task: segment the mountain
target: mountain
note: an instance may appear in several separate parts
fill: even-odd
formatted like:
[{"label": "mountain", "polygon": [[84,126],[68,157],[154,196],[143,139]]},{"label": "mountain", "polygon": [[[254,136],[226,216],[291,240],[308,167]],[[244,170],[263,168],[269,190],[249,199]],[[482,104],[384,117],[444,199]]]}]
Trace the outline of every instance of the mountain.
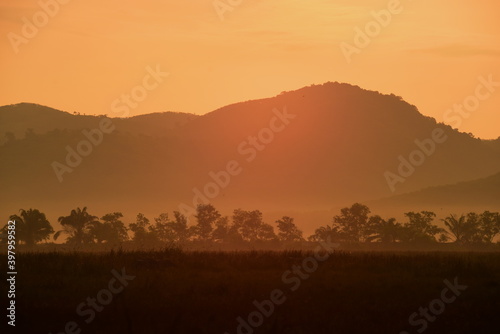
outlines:
[{"label": "mountain", "polygon": [[[21,208],[35,207],[60,213],[77,206],[88,206],[101,212],[122,211],[134,214],[140,212],[156,214],[192,206],[195,198],[206,197],[226,214],[239,207],[274,212],[323,212],[331,218],[331,209],[361,201],[414,191],[429,187],[483,178],[500,171],[500,155],[493,145],[459,132],[426,116],[399,97],[366,90],[348,84],[326,83],[283,93],[275,97],[232,104],[201,116],[165,113],[122,119],[74,115],[44,107],[25,104],[0,108],[1,131],[22,131],[31,127],[34,131],[0,146],[0,164],[1,210],[10,214]],[[103,134],[101,143],[87,147],[83,130],[99,129],[102,122],[115,130]],[[66,168],[58,180],[53,166],[67,165],[68,152],[78,148],[89,155],[73,159],[75,166]],[[316,217],[298,223],[316,226],[325,222],[316,222]],[[409,160],[419,165],[399,167]],[[30,112],[37,118],[36,123],[30,117]],[[399,177],[398,167],[404,175]]]},{"label": "mountain", "polygon": [[496,211],[500,211],[500,173],[484,178],[466,182],[460,182],[455,184],[449,185],[431,187],[421,190],[365,203],[378,212],[387,212],[395,209],[399,212],[413,211],[422,209],[449,214],[454,212],[459,213],[465,213],[473,211],[481,212],[485,210]]},{"label": "mountain", "polygon": [[[62,130],[80,130],[92,127],[96,123],[96,119],[104,116],[74,114],[35,104],[27,103],[20,103],[14,105],[0,106],[0,143],[6,142],[5,134],[10,132],[15,138],[23,138],[29,128],[40,135],[57,129]],[[142,134],[156,136],[161,136],[175,128],[180,126],[199,116],[185,113],[170,112],[156,113],[136,116],[128,118],[114,119],[114,123],[117,127],[117,131],[128,132],[132,134]]]},{"label": "mountain", "polygon": [[500,137],[495,140],[485,140],[485,143],[495,150],[496,152],[500,153]]}]

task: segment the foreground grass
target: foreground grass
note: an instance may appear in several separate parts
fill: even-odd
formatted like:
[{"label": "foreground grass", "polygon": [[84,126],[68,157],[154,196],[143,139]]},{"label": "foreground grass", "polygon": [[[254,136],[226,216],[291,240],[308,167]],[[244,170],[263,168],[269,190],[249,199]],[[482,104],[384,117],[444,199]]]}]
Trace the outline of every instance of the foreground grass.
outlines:
[{"label": "foreground grass", "polygon": [[[435,321],[429,322],[425,333],[499,333],[500,325],[497,320],[500,307],[500,253],[394,252],[335,252],[305,279],[301,279],[297,290],[291,291],[293,284],[282,281],[282,274],[313,254],[303,251],[185,252],[174,250],[152,252],[62,253],[20,253],[17,259],[17,333],[63,333],[66,322],[75,321],[83,333],[237,333],[238,317],[246,319],[256,308],[252,303],[270,298],[270,293],[275,289],[282,290],[286,299],[258,328],[252,329],[255,333],[385,333],[416,333],[420,326],[411,326],[408,321],[409,316],[442,295],[446,279],[452,282],[456,276],[460,284],[467,285],[467,289],[439,315]],[[88,325],[76,311],[77,306],[89,297],[95,298],[99,291],[108,287],[113,268],[120,272],[122,268],[135,277]]]}]

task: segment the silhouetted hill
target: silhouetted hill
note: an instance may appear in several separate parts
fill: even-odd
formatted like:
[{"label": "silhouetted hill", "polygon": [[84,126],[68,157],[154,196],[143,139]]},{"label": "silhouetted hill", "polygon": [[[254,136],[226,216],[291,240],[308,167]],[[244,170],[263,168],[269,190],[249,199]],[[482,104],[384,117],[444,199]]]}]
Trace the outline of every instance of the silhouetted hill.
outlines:
[{"label": "silhouetted hill", "polygon": [[485,140],[485,143],[495,150],[496,152],[500,153],[500,136],[498,139],[494,140]]},{"label": "silhouetted hill", "polygon": [[431,187],[418,191],[366,203],[378,211],[383,211],[396,210],[400,212],[405,212],[409,210],[423,209],[424,208],[438,212],[443,211],[444,215],[452,212],[461,213],[466,213],[470,211],[474,211],[493,210],[500,211],[500,173],[476,180],[448,185]]},{"label": "silhouetted hill", "polygon": [[[0,107],[0,143],[5,142],[5,134],[10,131],[17,139],[24,138],[27,129],[31,129],[38,134],[43,134],[57,129],[62,130],[80,130],[93,127],[97,120],[105,116],[103,115],[83,115],[75,113],[74,114],[35,104],[27,103],[19,103],[19,104],[4,106]],[[117,128],[116,131],[129,132],[132,134],[143,134],[157,136],[165,135],[173,129],[182,125],[199,116],[193,114],[170,112],[162,112],[145,115],[141,115],[128,118],[113,118],[113,121]]]},{"label": "silhouetted hill", "polygon": [[[385,95],[347,84],[327,83],[283,93],[275,97],[233,104],[198,117],[187,114],[153,114],[124,119],[111,119],[117,130],[104,135],[102,142],[59,182],[53,170],[53,162],[65,163],[67,146],[75,149],[84,138],[81,128],[97,128],[103,117],[70,115],[48,108],[22,105],[25,114],[17,124],[13,121],[2,123],[3,130],[30,128],[43,129],[25,138],[9,142],[0,147],[0,157],[4,163],[0,167],[1,181],[1,210],[11,213],[22,207],[36,207],[44,210],[88,206],[105,212],[113,211],[156,213],[178,209],[180,203],[191,204],[197,191],[215,194],[211,201],[223,211],[239,207],[272,211],[320,211],[360,201],[393,195],[383,173],[390,171],[397,174],[400,155],[407,159],[418,147],[414,142],[428,140],[436,129],[441,129],[447,138],[444,143],[436,144],[435,152],[425,157],[423,163],[401,183],[395,185],[395,195],[432,186],[456,183],[485,177],[500,171],[500,156],[493,146],[420,114],[416,107],[393,95]],[[240,173],[218,182],[228,186],[217,186],[211,175],[227,168],[228,164]],[[30,112],[39,114],[38,128],[28,116]],[[3,110],[18,107],[0,107],[0,116],[15,112]],[[298,224],[320,225],[312,221],[303,221]]]},{"label": "silhouetted hill", "polygon": [[[268,124],[273,115],[273,107],[281,110],[286,106],[289,113],[296,115],[285,130],[275,135],[275,140],[262,151],[235,182],[240,185],[227,195],[232,199],[242,194],[242,199],[251,194],[253,199],[268,195],[273,203],[295,195],[298,199],[294,206],[307,201],[309,205],[341,202],[392,194],[383,175],[388,170],[395,173],[399,164],[398,156],[403,155],[406,159],[416,148],[415,139],[423,140],[431,138],[433,129],[441,128],[449,138],[444,144],[437,144],[436,151],[403,183],[396,184],[396,194],[432,185],[451,183],[489,175],[499,170],[499,156],[483,143],[420,114],[416,108],[393,95],[383,95],[346,84],[328,83],[323,85],[307,87],[272,98],[235,104],[222,108],[197,119],[186,126],[185,135],[205,154],[200,165],[206,170],[218,170],[224,157],[237,156],[237,146],[250,135],[255,135]],[[263,184],[268,187],[262,192]],[[215,152],[211,147],[218,147]]]}]

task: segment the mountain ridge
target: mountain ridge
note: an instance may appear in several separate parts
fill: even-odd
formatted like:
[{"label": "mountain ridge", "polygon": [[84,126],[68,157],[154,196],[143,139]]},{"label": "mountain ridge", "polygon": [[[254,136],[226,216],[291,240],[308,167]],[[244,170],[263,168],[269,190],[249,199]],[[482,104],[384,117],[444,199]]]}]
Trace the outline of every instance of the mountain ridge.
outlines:
[{"label": "mountain ridge", "polygon": [[441,211],[444,207],[462,214],[471,211],[500,210],[500,172],[483,178],[439,186],[434,186],[407,193],[376,200],[368,201],[367,204],[379,211],[387,212],[391,208],[398,208],[398,211],[403,212],[410,210],[417,210],[424,209],[432,211]]},{"label": "mountain ridge", "polygon": [[[54,162],[65,164],[68,147],[75,149],[84,138],[80,128],[35,134],[30,138],[17,139],[0,146],[0,157],[8,157],[0,168],[0,174],[10,176],[0,181],[3,191],[0,195],[2,212],[17,210],[28,202],[37,207],[44,205],[87,206],[106,207],[110,210],[151,211],[161,208],[177,210],[181,204],[193,205],[193,199],[214,181],[213,175],[222,175],[231,161],[236,162],[242,171],[231,178],[210,201],[225,211],[241,207],[280,211],[290,209],[306,211],[330,210],[331,208],[436,186],[483,178],[500,171],[500,156],[493,146],[454,129],[420,113],[417,108],[397,96],[366,90],[354,85],[330,82],[322,85],[313,85],[272,97],[230,104],[200,116],[188,114],[168,114],[171,119],[167,125],[158,122],[159,115],[150,114],[126,119],[133,132],[127,131],[120,119],[110,118],[117,130],[103,136],[103,141],[70,172],[64,174],[64,181],[59,184],[52,167]],[[391,192],[384,175],[388,171],[397,172],[400,155],[406,159],[419,147],[414,142],[428,140],[435,129],[440,129],[447,138],[446,142],[436,145],[435,153],[425,158],[425,162]],[[97,128],[102,117],[95,116],[85,125],[90,129]]]},{"label": "mountain ridge", "polygon": [[[58,129],[61,130],[81,130],[93,127],[97,120],[108,116],[104,115],[89,115],[77,113],[73,113],[37,104],[21,102],[23,103],[0,106],[0,135],[10,132],[16,138],[22,138],[28,129],[32,129],[35,133],[42,134]],[[148,114],[132,116],[125,118],[111,118],[118,131],[129,132],[133,134],[147,134],[159,136],[168,131],[180,126],[197,117],[198,115],[176,112],[157,112]]]}]

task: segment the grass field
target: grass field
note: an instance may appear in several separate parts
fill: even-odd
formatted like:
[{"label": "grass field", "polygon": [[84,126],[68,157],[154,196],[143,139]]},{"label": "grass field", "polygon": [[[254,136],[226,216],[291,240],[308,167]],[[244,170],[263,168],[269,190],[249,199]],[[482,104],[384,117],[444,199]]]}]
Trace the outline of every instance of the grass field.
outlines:
[{"label": "grass field", "polygon": [[[467,333],[476,334],[499,333],[500,289],[500,253],[486,252],[355,252],[335,251],[329,254],[321,253],[321,260],[316,260],[312,251],[185,252],[174,249],[153,252],[57,253],[20,253],[17,257],[16,310],[16,333],[247,333],[333,333],[358,334],[421,333]],[[415,316],[411,325],[408,318],[421,307],[428,308],[430,303],[438,315]],[[461,289],[456,296],[444,281],[454,284],[456,278]],[[113,278],[124,269],[128,278],[124,279],[126,286]],[[97,299],[97,312],[87,304],[88,297]],[[247,325],[240,325],[243,318]],[[449,302],[440,302],[445,297]]]}]

